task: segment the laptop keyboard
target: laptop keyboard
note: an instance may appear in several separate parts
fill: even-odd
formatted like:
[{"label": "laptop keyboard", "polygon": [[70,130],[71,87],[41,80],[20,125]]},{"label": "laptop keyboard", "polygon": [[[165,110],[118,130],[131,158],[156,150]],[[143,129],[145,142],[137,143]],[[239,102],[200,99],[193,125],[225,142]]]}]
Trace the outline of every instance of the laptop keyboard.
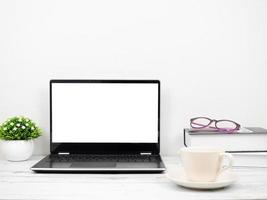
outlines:
[{"label": "laptop keyboard", "polygon": [[99,161],[108,162],[154,162],[159,160],[159,156],[155,155],[94,155],[78,154],[75,154],[71,155],[50,155],[50,159],[51,161],[62,162],[95,162]]}]

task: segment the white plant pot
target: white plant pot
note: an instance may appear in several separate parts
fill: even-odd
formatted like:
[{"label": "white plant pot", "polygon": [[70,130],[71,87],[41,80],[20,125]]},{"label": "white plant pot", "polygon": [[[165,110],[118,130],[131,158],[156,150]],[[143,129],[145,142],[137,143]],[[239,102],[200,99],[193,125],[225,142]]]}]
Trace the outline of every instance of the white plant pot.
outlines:
[{"label": "white plant pot", "polygon": [[2,140],[1,143],[1,152],[2,154],[7,160],[12,161],[23,161],[28,159],[32,156],[33,152],[34,145],[33,140]]}]

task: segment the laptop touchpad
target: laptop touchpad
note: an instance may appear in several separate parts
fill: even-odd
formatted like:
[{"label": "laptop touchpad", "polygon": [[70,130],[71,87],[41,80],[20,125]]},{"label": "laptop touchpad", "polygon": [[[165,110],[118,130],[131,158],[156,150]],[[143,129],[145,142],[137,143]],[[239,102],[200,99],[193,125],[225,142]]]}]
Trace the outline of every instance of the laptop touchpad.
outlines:
[{"label": "laptop touchpad", "polygon": [[116,162],[74,162],[71,164],[71,168],[111,168],[116,167]]}]

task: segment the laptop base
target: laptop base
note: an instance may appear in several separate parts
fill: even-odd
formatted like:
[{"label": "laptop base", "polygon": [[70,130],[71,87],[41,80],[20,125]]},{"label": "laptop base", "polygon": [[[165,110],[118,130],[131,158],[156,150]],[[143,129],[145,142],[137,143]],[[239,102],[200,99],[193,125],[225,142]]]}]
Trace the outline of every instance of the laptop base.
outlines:
[{"label": "laptop base", "polygon": [[[55,172],[59,173],[61,172],[66,173],[79,172],[77,173],[94,172],[109,172],[122,173],[137,172],[135,173],[143,172],[150,173],[148,172],[155,173],[159,173],[164,171],[165,167],[159,155],[155,156],[150,156],[142,161],[140,156],[140,160],[136,159],[129,158],[129,156],[120,156],[116,159],[115,155],[110,156],[104,155],[95,156],[91,159],[81,159],[81,157],[85,157],[85,155],[74,155],[70,158],[66,158],[69,157],[65,155],[63,159],[58,156],[48,155],[36,164],[30,169],[36,172]],[[90,154],[88,157],[92,157]]]}]

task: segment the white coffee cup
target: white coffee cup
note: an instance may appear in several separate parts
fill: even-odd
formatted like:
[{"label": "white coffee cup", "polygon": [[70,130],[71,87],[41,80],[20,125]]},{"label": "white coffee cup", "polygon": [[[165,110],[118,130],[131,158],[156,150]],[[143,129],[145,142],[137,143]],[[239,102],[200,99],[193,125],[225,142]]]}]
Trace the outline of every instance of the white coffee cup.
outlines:
[{"label": "white coffee cup", "polygon": [[[224,153],[226,152],[222,149],[218,148],[207,147],[184,147],[182,148],[181,148],[179,153],[181,158],[182,164],[184,168],[186,176],[189,180],[194,181],[201,181],[206,182],[215,181],[216,179],[222,172],[231,168],[233,163],[233,158],[231,154],[229,153]],[[223,161],[225,158],[229,161],[227,165],[223,165]]]}]

